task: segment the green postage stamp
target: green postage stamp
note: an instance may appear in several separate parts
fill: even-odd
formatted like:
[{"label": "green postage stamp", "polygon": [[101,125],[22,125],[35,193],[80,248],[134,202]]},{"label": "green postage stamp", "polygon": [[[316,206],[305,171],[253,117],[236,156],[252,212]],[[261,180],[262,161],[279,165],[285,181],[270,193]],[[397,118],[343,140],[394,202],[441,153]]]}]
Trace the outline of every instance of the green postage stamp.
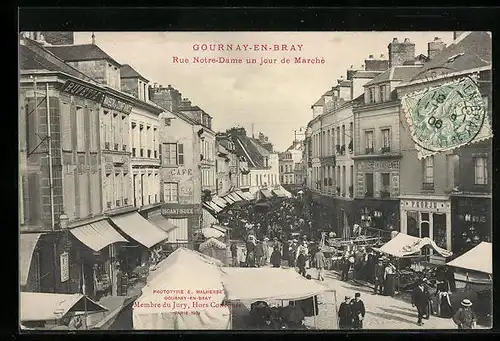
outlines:
[{"label": "green postage stamp", "polygon": [[487,113],[486,105],[474,79],[470,77],[464,77],[454,81],[406,94],[402,99],[402,105],[410,130],[411,135],[417,150],[419,159],[441,152],[447,151],[492,137],[491,125]]}]

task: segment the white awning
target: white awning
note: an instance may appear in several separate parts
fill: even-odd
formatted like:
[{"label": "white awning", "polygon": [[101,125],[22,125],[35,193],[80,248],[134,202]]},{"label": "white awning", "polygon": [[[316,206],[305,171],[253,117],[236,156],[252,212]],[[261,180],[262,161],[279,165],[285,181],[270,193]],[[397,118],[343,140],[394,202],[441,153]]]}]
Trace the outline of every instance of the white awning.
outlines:
[{"label": "white awning", "polygon": [[33,321],[45,321],[58,320],[65,316],[69,311],[88,312],[103,312],[108,310],[100,304],[81,294],[66,294],[50,293],[28,292],[21,292],[20,297],[20,319],[22,322]]},{"label": "white awning", "polygon": [[157,227],[141,216],[136,212],[134,212],[118,216],[111,217],[111,220],[126,234],[130,237],[146,247],[149,248],[169,238],[168,235],[164,231]]},{"label": "white awning", "polygon": [[218,240],[214,237],[212,237],[202,243],[199,247],[199,251],[202,252],[207,249],[210,248],[218,249],[219,250],[223,250],[227,248],[226,244]]},{"label": "white awning", "polygon": [[205,238],[220,238],[224,236],[225,234],[225,233],[217,229],[213,228],[202,228],[201,231],[202,233]]},{"label": "white awning", "polygon": [[234,267],[236,268],[222,267],[223,276],[222,280],[227,296],[227,300],[247,300],[249,301],[271,299],[284,300],[298,300],[305,299],[319,294],[329,289],[325,286],[307,279],[297,273],[295,269],[269,268],[246,268]]},{"label": "white awning", "polygon": [[407,256],[412,255],[419,252],[425,246],[430,246],[437,252],[444,257],[448,257],[452,255],[451,252],[437,246],[431,239],[427,237],[423,238],[419,238],[402,233],[398,233],[395,237],[379,248],[373,248],[374,250],[390,255],[397,257],[403,257]]},{"label": "white awning", "polygon": [[229,194],[225,196],[222,199],[226,201],[230,204],[234,204],[235,202],[235,201]]},{"label": "white awning", "polygon": [[218,222],[218,220],[210,214],[210,212],[204,208],[202,210],[202,220],[203,218],[202,226],[203,228],[207,228],[211,227],[211,225],[219,223]]},{"label": "white awning", "polygon": [[487,242],[481,242],[481,243],[459,257],[447,263],[448,266],[458,267],[463,269],[492,274],[492,256],[493,258],[492,244]]},{"label": "white awning", "polygon": [[240,200],[247,200],[247,199],[244,194],[241,190],[237,190],[232,194],[239,196],[238,197],[242,199]]},{"label": "white awning", "polygon": [[211,198],[214,203],[222,208],[224,208],[226,207],[228,203],[226,201],[219,197],[215,195]]},{"label": "white awning", "polygon": [[171,223],[168,219],[159,214],[148,218],[150,222],[158,227],[168,234],[171,231],[177,227]]},{"label": "white awning", "polygon": [[250,201],[255,199],[255,196],[249,192],[242,192],[243,196],[248,200]]},{"label": "white awning", "polygon": [[23,286],[27,284],[27,281],[31,264],[33,254],[36,247],[39,239],[42,234],[40,233],[21,233],[20,238],[19,250],[20,254],[20,285]]},{"label": "white awning", "polygon": [[96,222],[75,228],[69,231],[80,241],[94,251],[99,251],[105,247],[111,244],[119,242],[128,242],[125,238],[118,233],[105,219],[100,221]]}]

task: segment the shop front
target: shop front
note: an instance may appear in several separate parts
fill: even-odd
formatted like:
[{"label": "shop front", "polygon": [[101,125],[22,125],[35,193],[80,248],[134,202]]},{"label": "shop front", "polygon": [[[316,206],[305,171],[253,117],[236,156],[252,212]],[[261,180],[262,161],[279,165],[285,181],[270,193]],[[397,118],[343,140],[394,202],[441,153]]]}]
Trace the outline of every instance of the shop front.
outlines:
[{"label": "shop front", "polygon": [[421,238],[428,237],[432,239],[438,246],[451,251],[452,249],[451,218],[451,203],[449,197],[425,196],[400,196],[400,203],[401,232],[413,236]]},{"label": "shop front", "polygon": [[451,210],[452,214],[451,221],[453,227],[452,234],[452,250],[457,257],[483,242],[491,242],[492,238],[491,203],[491,197],[451,196]]},{"label": "shop front", "polygon": [[342,238],[347,239],[351,238],[352,234],[352,228],[354,224],[355,218],[354,211],[354,200],[341,197],[334,198],[334,207],[333,214],[335,223],[337,236]]},{"label": "shop front", "polygon": [[324,195],[317,193],[312,192],[311,210],[312,216],[312,221],[313,231],[311,231],[316,237],[320,236],[320,232],[324,231],[331,232],[337,232],[336,227],[335,212],[334,210],[335,206],[333,197],[328,195]]},{"label": "shop front", "polygon": [[167,203],[162,206],[162,215],[168,222],[170,227],[169,227],[167,232],[168,236],[167,244],[168,244],[175,249],[180,246],[192,249],[194,246],[194,233],[201,228],[202,214],[202,208],[201,204],[187,204]]},{"label": "shop front", "polygon": [[355,214],[354,223],[359,225],[362,231],[367,233],[369,235],[377,235],[384,239],[390,239],[391,232],[395,231],[399,231],[400,223],[400,214],[399,199],[355,199]]}]

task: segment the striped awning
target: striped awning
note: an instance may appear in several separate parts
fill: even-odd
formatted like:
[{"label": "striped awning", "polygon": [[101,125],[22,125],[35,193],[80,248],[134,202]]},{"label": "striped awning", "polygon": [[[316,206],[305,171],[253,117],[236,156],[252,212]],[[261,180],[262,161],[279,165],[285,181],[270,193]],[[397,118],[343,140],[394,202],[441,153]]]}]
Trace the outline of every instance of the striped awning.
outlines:
[{"label": "striped awning", "polygon": [[118,233],[105,219],[100,221],[78,227],[70,230],[74,237],[94,251],[100,251],[105,247],[114,243],[121,242],[128,242],[125,238]]},{"label": "striped awning", "polygon": [[266,198],[272,198],[273,196],[271,192],[269,190],[265,189],[261,189],[261,194]]},{"label": "striped awning", "polygon": [[232,201],[238,202],[243,200],[237,195],[233,192],[234,193],[230,193],[229,196],[234,200]]},{"label": "striped awning", "polygon": [[233,204],[235,203],[234,199],[229,196],[231,195],[227,195],[222,198],[227,201],[229,204]]},{"label": "striped awning", "polygon": [[255,199],[255,195],[249,192],[242,192],[243,196],[247,199],[246,200],[250,201]]},{"label": "striped awning", "polygon": [[176,218],[168,218],[169,223],[175,226],[175,228],[174,228],[168,232],[168,239],[167,243],[179,243],[179,242],[183,243],[188,242],[188,219],[186,218],[174,219]]},{"label": "striped awning", "polygon": [[226,207],[228,205],[227,201],[226,201],[219,197],[215,195],[213,197],[212,195],[212,200],[214,203],[222,208]]},{"label": "striped awning", "polygon": [[202,210],[202,215],[203,221],[202,226],[203,228],[207,228],[211,227],[212,224],[214,224],[218,223],[218,220],[210,214],[210,212],[204,208]]},{"label": "striped awning", "polygon": [[234,192],[234,195],[238,196],[238,197],[242,199],[240,200],[247,200],[247,199],[242,191],[238,190]]},{"label": "striped awning", "polygon": [[144,246],[149,248],[169,238],[168,235],[162,230],[148,221],[136,212],[130,213],[111,217],[111,220],[126,234],[130,237]]},{"label": "striped awning", "polygon": [[19,253],[20,251],[20,285],[22,286],[26,285],[31,265],[32,257],[35,249],[37,245],[39,239],[42,234],[40,233],[22,233],[20,236]]},{"label": "striped awning", "polygon": [[176,228],[178,228],[176,226],[172,224],[169,220],[161,215],[156,215],[149,218],[148,217],[148,221],[162,229],[163,231],[167,233]]},{"label": "striped awning", "polygon": [[223,209],[219,207],[219,206],[212,202],[205,202],[204,201],[203,206],[208,208],[216,213],[218,213],[222,211]]}]

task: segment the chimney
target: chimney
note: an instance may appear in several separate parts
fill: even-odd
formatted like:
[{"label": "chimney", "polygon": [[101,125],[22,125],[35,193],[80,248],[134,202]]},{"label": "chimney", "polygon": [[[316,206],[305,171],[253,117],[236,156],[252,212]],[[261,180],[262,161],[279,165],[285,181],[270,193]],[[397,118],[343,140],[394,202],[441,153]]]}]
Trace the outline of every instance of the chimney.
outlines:
[{"label": "chimney", "polygon": [[387,60],[383,60],[383,55],[381,55],[381,59],[378,59],[378,60],[374,58],[374,55],[369,55],[369,56],[365,61],[365,71],[384,71],[388,69],[389,67],[389,61]]},{"label": "chimney", "polygon": [[45,31],[43,32],[39,32],[43,35],[44,39],[48,44],[53,45],[73,45],[74,43],[74,33],[72,32],[67,32],[49,31]]},{"label": "chimney", "polygon": [[453,39],[456,40],[461,34],[465,32],[466,31],[454,31],[453,34]]},{"label": "chimney", "polygon": [[411,42],[408,38],[405,38],[403,43],[400,43],[397,38],[394,38],[392,42],[388,45],[389,59],[389,67],[397,66],[402,65],[407,61],[414,60],[415,58],[415,44]]},{"label": "chimney", "polygon": [[434,41],[428,43],[428,58],[432,60],[436,56],[444,49],[446,48],[446,44],[438,37],[436,37],[435,36]]},{"label": "chimney", "polygon": [[95,39],[95,35],[93,31],[92,33],[91,40],[93,45],[97,44],[96,43]]}]

